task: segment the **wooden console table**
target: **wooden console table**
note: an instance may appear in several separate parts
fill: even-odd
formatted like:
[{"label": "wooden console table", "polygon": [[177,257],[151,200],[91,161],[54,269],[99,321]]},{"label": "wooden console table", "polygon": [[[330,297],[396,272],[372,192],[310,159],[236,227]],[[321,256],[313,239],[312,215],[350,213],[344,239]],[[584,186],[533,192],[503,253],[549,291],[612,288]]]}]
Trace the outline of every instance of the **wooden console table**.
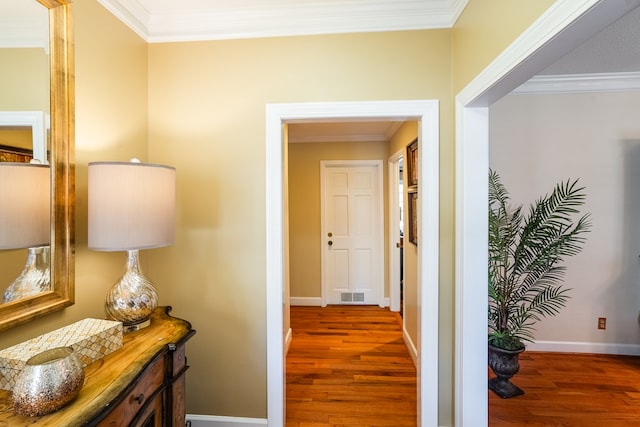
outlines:
[{"label": "wooden console table", "polygon": [[170,307],[160,307],[153,313],[150,326],[135,332],[125,333],[122,348],[85,367],[85,382],[77,398],[67,406],[53,413],[40,417],[26,417],[13,413],[11,395],[8,391],[0,390],[0,426],[49,426],[53,427],[94,426],[131,426],[142,427],[185,426],[185,375],[187,368],[185,343],[195,333],[189,322],[169,316]]}]

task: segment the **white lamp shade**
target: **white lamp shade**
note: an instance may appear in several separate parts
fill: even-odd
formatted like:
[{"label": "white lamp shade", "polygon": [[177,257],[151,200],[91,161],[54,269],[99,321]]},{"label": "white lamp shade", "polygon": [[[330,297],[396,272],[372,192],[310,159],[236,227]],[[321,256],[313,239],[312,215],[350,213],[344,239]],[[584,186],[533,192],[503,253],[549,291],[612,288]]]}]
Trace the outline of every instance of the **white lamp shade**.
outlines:
[{"label": "white lamp shade", "polygon": [[175,168],[162,165],[131,162],[91,162],[88,167],[88,245],[90,249],[106,251],[135,250],[165,246],[173,243],[174,237],[175,205]]},{"label": "white lamp shade", "polygon": [[48,165],[27,163],[0,162],[0,249],[12,249],[44,246],[49,245],[51,232],[50,223],[50,169]]}]

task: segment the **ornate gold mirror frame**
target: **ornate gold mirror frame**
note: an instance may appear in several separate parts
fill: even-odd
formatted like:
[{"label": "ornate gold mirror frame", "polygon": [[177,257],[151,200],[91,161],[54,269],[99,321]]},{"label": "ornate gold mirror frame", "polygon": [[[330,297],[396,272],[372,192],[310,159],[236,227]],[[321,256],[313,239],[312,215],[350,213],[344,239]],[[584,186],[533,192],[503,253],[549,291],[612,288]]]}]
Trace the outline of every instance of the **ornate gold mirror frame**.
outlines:
[{"label": "ornate gold mirror frame", "polygon": [[59,310],[74,303],[74,284],[75,274],[74,265],[75,231],[74,206],[75,202],[74,183],[75,174],[74,155],[74,56],[72,0],[36,0],[49,9],[50,37],[50,80],[51,118],[50,142],[52,178],[51,185],[52,204],[51,209],[51,276],[52,290],[38,295],[9,303],[0,305],[0,331]]}]

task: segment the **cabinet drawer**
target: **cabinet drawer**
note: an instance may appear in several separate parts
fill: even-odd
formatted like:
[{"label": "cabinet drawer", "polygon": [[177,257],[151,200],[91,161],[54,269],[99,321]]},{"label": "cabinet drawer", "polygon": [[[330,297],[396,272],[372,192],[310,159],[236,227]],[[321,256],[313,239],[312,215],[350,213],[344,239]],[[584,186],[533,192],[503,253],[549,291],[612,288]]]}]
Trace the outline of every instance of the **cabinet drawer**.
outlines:
[{"label": "cabinet drawer", "polygon": [[112,427],[129,426],[131,422],[159,388],[163,385],[164,379],[164,371],[165,367],[164,358],[160,357],[147,368],[131,391],[125,397],[98,425]]},{"label": "cabinet drawer", "polygon": [[[163,418],[163,394],[157,394],[152,402],[148,403],[145,408],[140,414],[135,424],[129,427],[164,427]],[[184,421],[182,424],[172,424],[172,426],[180,426],[184,425]]]},{"label": "cabinet drawer", "polygon": [[178,346],[172,353],[172,376],[175,377],[181,373],[184,368],[186,364],[186,357],[185,344]]}]

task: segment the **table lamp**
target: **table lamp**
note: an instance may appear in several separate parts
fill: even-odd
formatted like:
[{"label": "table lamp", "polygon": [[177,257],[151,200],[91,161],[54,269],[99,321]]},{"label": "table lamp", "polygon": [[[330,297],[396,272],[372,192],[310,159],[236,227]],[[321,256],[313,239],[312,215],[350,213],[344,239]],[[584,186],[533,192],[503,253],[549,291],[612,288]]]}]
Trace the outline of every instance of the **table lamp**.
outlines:
[{"label": "table lamp", "polygon": [[3,294],[3,302],[10,302],[46,291],[50,290],[49,248],[51,231],[50,224],[50,167],[33,160],[31,163],[0,162],[0,199],[2,203],[0,210],[0,250],[28,248],[27,260],[24,268],[20,275],[7,287]]},{"label": "table lamp", "polygon": [[125,273],[106,296],[105,309],[108,318],[122,322],[126,332],[134,331],[149,325],[151,314],[157,306],[157,292],[153,284],[142,272],[139,261],[139,250],[161,247],[172,244],[174,239],[175,197],[175,168],[158,164],[142,163],[135,158],[128,162],[91,162],[88,166],[88,247],[100,251],[127,251],[127,259]]}]

